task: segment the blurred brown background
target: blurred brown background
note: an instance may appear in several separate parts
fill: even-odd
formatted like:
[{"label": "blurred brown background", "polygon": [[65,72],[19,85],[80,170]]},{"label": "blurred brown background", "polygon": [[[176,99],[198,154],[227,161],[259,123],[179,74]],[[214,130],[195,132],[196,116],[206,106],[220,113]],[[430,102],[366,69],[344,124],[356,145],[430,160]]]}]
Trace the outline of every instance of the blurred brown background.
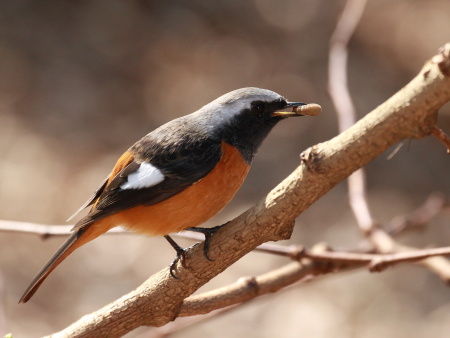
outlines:
[{"label": "blurred brown background", "polygon": [[[240,87],[253,86],[271,89],[292,100],[321,103],[324,112],[318,117],[295,120],[277,126],[260,151],[247,181],[230,206],[208,224],[213,225],[223,223],[253,204],[295,168],[299,161],[298,154],[307,147],[337,134],[336,116],[326,90],[328,41],[345,1],[256,0],[252,1],[61,1],[57,2],[10,0],[0,2],[0,219],[60,224],[85,201],[109,172],[117,157],[140,137],[167,121],[195,110],[224,93]],[[306,284],[295,285],[280,293],[260,298],[234,311],[178,333],[176,337],[435,337],[447,337],[450,330],[450,290],[438,278],[417,266],[401,265],[379,274],[361,271],[331,276]],[[64,238],[53,238],[43,241],[37,235],[0,233],[0,336],[10,331],[17,337],[34,337],[56,331],[135,288],[151,274],[168,265],[175,254],[163,239],[124,235],[103,236],[75,253],[57,269],[29,303],[18,306],[17,301],[32,278],[62,242]],[[450,3],[446,0],[417,1],[403,0],[369,2],[350,48],[350,87],[360,117],[381,103],[408,82],[450,37]],[[384,222],[414,209],[433,191],[450,192],[450,161],[442,147],[435,139],[407,141],[395,157],[388,161],[385,154],[368,166],[367,171],[371,206],[377,219]],[[336,248],[356,248],[361,237],[348,206],[345,184],[341,184],[298,218],[295,233],[289,243],[312,244],[324,240]],[[253,253],[244,258],[202,289],[206,290],[235,281],[238,277],[266,272],[288,261],[265,254]],[[450,246],[450,214],[443,213],[433,221],[425,232],[407,234],[401,238],[402,242],[423,247],[430,245]],[[440,114],[440,126],[450,132],[449,105]],[[149,329],[141,327],[127,337],[144,336]]]}]

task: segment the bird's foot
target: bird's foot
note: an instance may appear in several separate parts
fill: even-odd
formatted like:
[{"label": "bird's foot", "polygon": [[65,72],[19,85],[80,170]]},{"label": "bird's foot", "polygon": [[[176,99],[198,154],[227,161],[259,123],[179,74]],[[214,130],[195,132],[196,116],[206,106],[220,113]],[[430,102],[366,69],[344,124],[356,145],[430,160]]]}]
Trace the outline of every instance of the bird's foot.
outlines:
[{"label": "bird's foot", "polygon": [[209,257],[208,254],[210,243],[211,237],[220,229],[224,226],[230,222],[227,222],[227,223],[217,226],[211,228],[193,227],[187,228],[187,230],[195,232],[203,233],[205,236],[205,240],[203,252],[205,258],[210,261],[215,261]]},{"label": "bird's foot", "polygon": [[176,256],[174,260],[172,262],[169,267],[170,274],[173,278],[178,279],[181,277],[177,277],[175,273],[177,263],[180,261],[183,266],[186,252],[186,249],[184,249],[177,244],[170,236],[166,235],[165,238],[169,243],[175,250],[176,252]]}]

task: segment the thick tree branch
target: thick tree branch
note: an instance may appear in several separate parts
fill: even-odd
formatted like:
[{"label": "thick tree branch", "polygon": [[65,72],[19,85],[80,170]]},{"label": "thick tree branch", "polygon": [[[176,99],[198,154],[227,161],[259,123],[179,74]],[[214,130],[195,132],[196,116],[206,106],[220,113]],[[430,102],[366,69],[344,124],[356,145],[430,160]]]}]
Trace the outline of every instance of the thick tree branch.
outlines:
[{"label": "thick tree branch", "polygon": [[289,238],[293,228],[295,218],[318,199],[354,171],[368,163],[391,146],[405,139],[425,137],[430,134],[435,125],[437,112],[442,105],[450,100],[450,80],[448,67],[450,50],[450,44],[445,46],[445,52],[438,55],[425,65],[421,71],[408,85],[353,126],[329,141],[313,146],[302,154],[302,162],[298,168],[254,207],[245,212],[219,231],[211,240],[210,256],[216,261],[210,262],[203,257],[201,244],[194,247],[187,253],[184,267],[179,264],[177,274],[181,279],[171,279],[167,268],[151,277],[140,287],[100,310],[84,317],[56,335],[78,337],[94,336],[99,337],[105,336],[112,337],[122,335],[141,325],[161,326],[178,316],[186,298],[205,283],[263,242]]}]

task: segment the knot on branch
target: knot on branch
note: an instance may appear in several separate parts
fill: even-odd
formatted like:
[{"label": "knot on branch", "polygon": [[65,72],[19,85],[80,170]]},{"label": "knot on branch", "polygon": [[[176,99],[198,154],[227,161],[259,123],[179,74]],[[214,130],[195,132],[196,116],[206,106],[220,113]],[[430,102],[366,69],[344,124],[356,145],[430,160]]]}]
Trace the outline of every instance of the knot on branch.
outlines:
[{"label": "knot on branch", "polygon": [[448,43],[439,49],[440,54],[432,58],[433,62],[437,64],[442,74],[446,76],[450,76],[450,43]]},{"label": "knot on branch", "polygon": [[299,261],[305,257],[307,252],[305,247],[301,245],[291,245],[289,248],[289,257],[294,260],[297,261]]},{"label": "knot on branch", "polygon": [[276,232],[275,235],[277,238],[277,240],[287,240],[291,238],[292,234],[295,224],[295,219],[291,220],[287,220],[283,222],[283,226],[279,227]]},{"label": "knot on branch", "polygon": [[369,263],[368,268],[370,272],[381,272],[386,269],[389,265],[384,257],[376,257]]},{"label": "knot on branch", "polygon": [[322,148],[317,145],[309,148],[302,152],[300,155],[301,162],[305,165],[308,171],[319,174],[324,174],[326,171],[324,167],[323,168],[322,153]]},{"label": "knot on branch", "polygon": [[239,278],[238,283],[244,286],[245,291],[253,295],[257,295],[259,292],[259,285],[255,277],[251,276],[246,276],[248,277],[243,277]]}]

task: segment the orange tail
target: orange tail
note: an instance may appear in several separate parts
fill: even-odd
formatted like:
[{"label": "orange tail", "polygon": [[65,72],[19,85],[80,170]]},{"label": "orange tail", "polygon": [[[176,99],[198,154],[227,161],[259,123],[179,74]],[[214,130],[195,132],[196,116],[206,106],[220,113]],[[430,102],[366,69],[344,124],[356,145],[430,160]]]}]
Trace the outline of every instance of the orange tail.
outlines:
[{"label": "orange tail", "polygon": [[69,255],[76,249],[97,237],[108,230],[103,231],[99,231],[98,227],[92,226],[92,225],[85,228],[79,229],[74,232],[70,236],[50,259],[49,261],[37,275],[30,284],[19,301],[19,303],[26,303],[34,294],[52,271]]}]

